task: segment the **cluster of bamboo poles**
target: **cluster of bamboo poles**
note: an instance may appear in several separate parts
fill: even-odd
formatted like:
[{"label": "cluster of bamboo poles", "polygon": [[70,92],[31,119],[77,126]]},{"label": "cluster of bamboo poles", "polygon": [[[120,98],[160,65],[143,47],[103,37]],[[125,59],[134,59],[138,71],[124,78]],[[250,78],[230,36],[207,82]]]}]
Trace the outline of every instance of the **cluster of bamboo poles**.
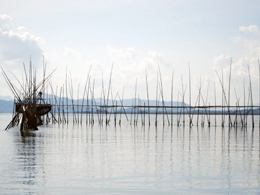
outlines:
[{"label": "cluster of bamboo poles", "polygon": [[[131,125],[136,125],[140,123],[143,125],[151,125],[151,117],[154,116],[154,125],[157,126],[160,121],[164,125],[172,125],[183,126],[187,125],[191,126],[195,125],[208,126],[218,126],[216,116],[221,115],[221,126],[235,127],[240,126],[244,127],[248,126],[248,117],[252,116],[251,127],[255,127],[254,115],[259,115],[260,106],[253,106],[253,94],[251,80],[250,69],[248,65],[249,90],[248,95],[248,100],[246,103],[245,90],[245,83],[244,86],[244,104],[240,106],[240,101],[236,94],[236,105],[232,107],[230,102],[231,84],[231,79],[232,59],[230,65],[228,88],[227,93],[224,87],[223,70],[221,78],[216,71],[222,90],[222,105],[216,105],[216,88],[214,82],[214,87],[215,105],[211,105],[208,101],[208,95],[209,87],[207,87],[207,93],[205,98],[201,93],[203,82],[201,79],[198,88],[198,93],[195,105],[191,106],[191,85],[190,64],[189,67],[189,105],[184,104],[186,89],[183,84],[183,78],[181,77],[182,86],[181,90],[178,94],[177,105],[173,105],[173,88],[174,72],[172,73],[171,92],[171,105],[166,105],[164,98],[164,94],[160,67],[158,66],[156,90],[156,105],[150,105],[148,80],[147,77],[147,71],[145,72],[146,80],[146,84],[147,100],[143,104],[137,95],[137,80],[135,86],[135,96],[131,105],[124,105],[124,88],[120,97],[119,92],[113,97],[111,82],[113,70],[113,65],[111,69],[108,88],[107,92],[105,92],[104,83],[102,78],[102,87],[98,103],[94,96],[95,92],[95,79],[91,80],[90,74],[91,66],[88,72],[84,87],[83,96],[79,103],[79,84],[77,92],[77,100],[74,100],[72,75],[66,71],[65,83],[60,87],[56,87],[55,91],[50,83],[50,87],[52,96],[48,95],[48,88],[45,89],[46,98],[53,106],[53,115],[58,123],[67,123],[71,122],[75,124],[80,124],[84,123],[93,125],[96,119],[99,125],[108,125],[112,123],[121,125],[123,115]],[[46,66],[44,66],[43,80],[45,81]],[[260,63],[259,65],[259,87],[260,85]],[[50,123],[50,117],[46,117],[46,121]],[[216,119],[212,123],[212,116]],[[185,118],[185,116],[188,117],[188,124]],[[172,118],[175,114],[176,120]],[[226,123],[226,116],[229,121]],[[162,117],[162,121],[157,120],[161,120],[160,114]],[[259,124],[260,127],[260,119]]]},{"label": "cluster of bamboo poles", "polygon": [[[123,116],[132,125],[136,125],[140,123],[143,125],[151,125],[152,121],[156,127],[160,121],[164,125],[192,126],[197,125],[206,126],[217,125],[216,115],[221,116],[221,126],[235,127],[240,126],[244,127],[248,126],[248,117],[251,116],[251,126],[255,127],[255,114],[259,115],[260,110],[260,106],[254,106],[253,101],[253,94],[250,70],[248,65],[248,78],[249,82],[247,102],[246,103],[245,81],[244,84],[244,101],[242,106],[235,90],[236,100],[236,105],[232,106],[230,101],[231,97],[231,81],[232,59],[230,65],[228,85],[228,90],[224,88],[223,69],[221,77],[216,71],[222,90],[221,100],[222,104],[217,106],[216,99],[216,88],[214,82],[214,99],[215,105],[210,105],[208,99],[209,85],[208,83],[206,97],[203,97],[202,92],[203,79],[200,80],[197,97],[194,106],[191,105],[191,83],[190,64],[189,67],[189,82],[188,86],[189,92],[189,105],[185,104],[186,87],[183,83],[183,78],[181,75],[181,91],[178,91],[177,101],[177,105],[173,105],[173,96],[174,88],[173,84],[174,76],[174,72],[172,73],[171,86],[171,98],[170,105],[166,105],[164,97],[164,92],[161,71],[158,65],[155,100],[155,105],[151,105],[148,82],[147,70],[145,71],[146,85],[146,99],[143,103],[137,94],[137,79],[135,85],[135,95],[131,105],[124,105],[124,88],[121,95],[118,93],[114,96],[112,92],[112,82],[113,64],[110,71],[109,84],[106,92],[103,79],[102,77],[102,89],[101,87],[99,102],[95,99],[95,79],[90,78],[91,66],[88,72],[84,87],[83,96],[79,102],[79,91],[80,87],[79,83],[75,101],[74,88],[72,78],[67,69],[64,84],[60,87],[53,88],[50,79],[54,71],[50,75],[46,76],[47,65],[43,60],[43,80],[38,84],[36,84],[36,70],[30,61],[29,71],[27,71],[24,64],[25,80],[22,82],[12,74],[18,82],[21,90],[18,90],[7,76],[3,70],[2,71],[4,77],[17,100],[22,101],[32,98],[34,103],[37,99],[36,94],[40,92],[43,94],[42,102],[52,104],[52,110],[51,114],[42,118],[47,124],[51,121],[61,123],[68,123],[72,121],[73,124],[82,124],[84,123],[93,125],[97,120],[100,125],[108,125],[112,123],[121,125]],[[259,95],[260,93],[260,64],[258,60],[259,70]],[[215,116],[215,121],[212,123],[212,115]],[[152,116],[154,116],[154,120],[151,120]],[[259,119],[259,128],[260,126],[260,117]],[[260,102],[260,94],[259,96],[259,104]],[[226,124],[226,117],[228,121]]]}]

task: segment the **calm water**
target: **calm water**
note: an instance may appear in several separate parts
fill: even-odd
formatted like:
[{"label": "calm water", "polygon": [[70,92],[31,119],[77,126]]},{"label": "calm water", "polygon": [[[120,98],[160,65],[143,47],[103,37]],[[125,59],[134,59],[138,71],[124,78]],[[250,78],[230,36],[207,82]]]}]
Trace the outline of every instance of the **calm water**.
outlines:
[{"label": "calm water", "polygon": [[153,125],[144,127],[140,125],[132,126],[125,122],[120,126],[111,125],[107,127],[95,124],[93,127],[84,125],[51,125],[40,127],[39,131],[31,132],[27,137],[22,137],[18,127],[5,132],[4,129],[12,117],[8,114],[0,114],[0,194],[125,194],[260,194],[260,139],[258,126],[253,131],[251,127],[246,129],[237,128],[205,127],[170,127],[159,124],[157,128]]}]

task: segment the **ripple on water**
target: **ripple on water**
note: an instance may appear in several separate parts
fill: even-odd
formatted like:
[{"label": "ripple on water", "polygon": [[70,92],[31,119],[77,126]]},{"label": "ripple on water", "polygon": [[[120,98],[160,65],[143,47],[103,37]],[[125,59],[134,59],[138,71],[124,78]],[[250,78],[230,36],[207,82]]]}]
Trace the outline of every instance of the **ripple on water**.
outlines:
[{"label": "ripple on water", "polygon": [[[41,127],[39,131],[32,132],[25,137],[20,136],[19,127],[8,131],[0,130],[0,192],[6,194],[25,194],[32,193],[61,194],[84,193],[101,194],[105,193],[116,194],[170,194],[174,193],[213,194],[255,194],[259,193],[260,158],[259,131],[252,131],[252,129],[233,129],[217,127],[208,128],[194,127],[178,127],[158,126],[156,129],[153,125],[144,127],[127,125],[123,123],[122,126],[95,126],[52,125]],[[9,117],[0,115],[4,120],[0,119],[2,126]]]}]

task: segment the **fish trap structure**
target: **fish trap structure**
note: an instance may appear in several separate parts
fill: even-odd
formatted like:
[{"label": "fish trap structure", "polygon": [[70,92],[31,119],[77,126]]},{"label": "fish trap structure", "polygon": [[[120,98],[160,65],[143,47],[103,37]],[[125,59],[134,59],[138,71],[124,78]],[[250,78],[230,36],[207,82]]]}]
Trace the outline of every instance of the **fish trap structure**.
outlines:
[{"label": "fish trap structure", "polygon": [[[2,68],[2,73],[10,89],[13,93],[15,98],[13,118],[6,128],[7,130],[20,124],[20,131],[33,130],[37,130],[40,125],[54,123],[64,124],[68,123],[93,125],[96,123],[100,125],[121,125],[123,117],[131,125],[152,125],[153,122],[156,127],[160,123],[171,126],[214,126],[245,127],[249,126],[249,116],[253,129],[255,126],[255,115],[260,116],[260,106],[254,106],[253,100],[251,79],[249,65],[248,68],[249,88],[248,103],[240,106],[238,97],[235,107],[230,105],[231,64],[230,65],[230,73],[229,77],[228,90],[224,89],[224,82],[217,73],[218,78],[222,89],[222,105],[216,105],[216,88],[215,91],[215,105],[211,105],[201,93],[202,81],[198,87],[198,92],[196,104],[191,106],[191,89],[190,66],[189,69],[189,104],[184,103],[186,87],[183,87],[183,78],[182,81],[182,89],[178,96],[177,104],[173,102],[173,85],[174,71],[172,75],[171,92],[171,100],[167,103],[164,97],[161,72],[158,66],[156,89],[156,100],[151,101],[149,92],[148,81],[146,71],[146,90],[147,96],[145,100],[141,100],[137,95],[137,80],[135,87],[135,92],[132,104],[124,104],[124,88],[121,97],[118,92],[113,98],[111,82],[113,69],[113,65],[111,69],[107,92],[105,92],[103,80],[102,83],[101,95],[97,100],[95,97],[95,79],[91,80],[90,74],[91,66],[87,75],[82,98],[78,96],[76,100],[73,95],[73,82],[66,71],[65,83],[60,87],[55,87],[61,91],[54,92],[53,87],[50,81],[52,75],[55,70],[46,77],[46,64],[43,65],[43,78],[38,84],[36,81],[36,71],[30,62],[29,71],[24,67],[25,79],[24,85],[15,77],[20,86],[21,90],[17,89],[6,74]],[[45,93],[49,87],[51,94]],[[259,65],[259,79],[260,77],[260,63]],[[215,120],[218,116],[222,120]],[[260,120],[258,116],[260,126]]]},{"label": "fish trap structure", "polygon": [[[44,124],[43,116],[47,116],[48,121],[52,119],[56,121],[55,117],[52,114],[52,104],[46,103],[42,96],[42,91],[50,79],[53,72],[48,76],[38,83],[36,81],[36,76],[35,71],[33,71],[32,63],[30,63],[30,67],[28,72],[24,67],[26,78],[26,82],[23,86],[20,81],[15,77],[19,84],[20,84],[21,90],[18,90],[2,68],[2,73],[10,89],[14,95],[14,110],[12,119],[5,129],[6,130],[10,129],[20,124],[20,131],[25,132],[29,130],[38,130],[38,126],[40,126]],[[51,117],[48,115],[51,114]]]}]

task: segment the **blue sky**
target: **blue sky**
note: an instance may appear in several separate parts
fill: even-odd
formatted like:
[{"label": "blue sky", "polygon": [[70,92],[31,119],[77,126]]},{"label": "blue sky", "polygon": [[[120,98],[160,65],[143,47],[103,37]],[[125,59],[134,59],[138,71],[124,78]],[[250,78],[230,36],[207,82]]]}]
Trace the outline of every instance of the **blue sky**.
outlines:
[{"label": "blue sky", "polygon": [[[202,90],[205,97],[208,83],[211,90],[209,94],[209,101],[214,101],[212,95],[215,82],[217,92],[222,93],[215,70],[220,74],[222,67],[226,85],[228,80],[229,66],[232,57],[232,89],[236,88],[236,92],[243,100],[243,83],[245,82],[247,91],[248,81],[247,63],[250,67],[255,97],[258,103],[259,88],[258,83],[259,73],[257,61],[260,57],[260,2],[255,0],[244,1],[234,0],[227,1],[197,0],[192,1],[184,0],[165,0],[159,1],[149,0],[132,1],[128,0],[122,1],[113,0],[103,1],[99,0],[95,1],[90,0],[86,1],[28,1],[4,1],[0,0],[0,63],[3,68],[18,74],[22,71],[22,63],[28,64],[31,55],[34,65],[40,67],[42,63],[42,56],[44,55],[50,71],[55,67],[57,70],[52,82],[60,86],[64,83],[66,66],[70,72],[76,87],[80,82],[83,87],[89,67],[92,65],[91,78],[95,79],[97,95],[101,92],[102,76],[107,86],[112,63],[114,66],[112,82],[114,93],[121,92],[125,87],[125,97],[132,98],[134,94],[136,79],[138,84],[138,93],[141,98],[146,98],[145,85],[145,70],[147,70],[151,96],[155,99],[156,79],[159,64],[162,73],[165,99],[170,99],[171,81],[172,74],[174,70],[174,78],[175,100],[181,92],[181,77],[183,77],[184,86],[188,87],[188,64],[190,63],[192,78],[192,90],[193,102],[196,101],[200,79],[204,80]],[[4,89],[0,95],[10,94],[2,78],[0,82]],[[233,103],[237,102],[233,90],[232,90]],[[186,103],[189,95],[186,91]]]}]

